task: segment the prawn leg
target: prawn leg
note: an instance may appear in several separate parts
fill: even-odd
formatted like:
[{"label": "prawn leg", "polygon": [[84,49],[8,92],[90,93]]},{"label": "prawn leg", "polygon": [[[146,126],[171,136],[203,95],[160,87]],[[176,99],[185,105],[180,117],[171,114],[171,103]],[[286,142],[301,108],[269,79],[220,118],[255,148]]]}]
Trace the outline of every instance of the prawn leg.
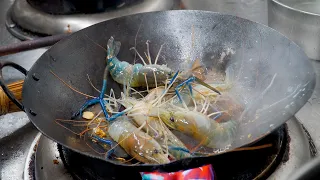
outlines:
[{"label": "prawn leg", "polygon": [[105,116],[107,120],[108,121],[112,121],[121,116],[124,114],[125,114],[125,112],[121,112],[116,114],[109,117],[109,115],[106,109],[106,105],[105,102],[109,103],[108,102],[104,100],[104,95],[106,91],[107,85],[107,78],[109,71],[108,67],[106,67],[104,71],[103,80],[103,84],[102,89],[100,93],[99,97],[97,97],[93,99],[86,101],[82,107],[81,106],[80,110],[73,115],[72,118],[73,120],[76,116],[81,115],[82,115],[82,112],[88,107],[99,103]]},{"label": "prawn leg", "polygon": [[102,90],[101,91],[99,97],[97,97],[93,99],[86,101],[84,104],[80,109],[80,110],[73,115],[72,118],[73,120],[76,116],[81,115],[82,115],[82,112],[88,107],[99,103],[107,120],[109,119],[109,116],[106,110],[105,105],[105,100],[103,98],[106,91],[107,85],[107,76],[109,71],[107,67],[106,67],[104,71],[103,82]]},{"label": "prawn leg", "polygon": [[187,149],[182,147],[172,146],[168,146],[169,150],[172,152],[176,152],[175,155],[176,153],[176,157],[174,158],[179,159],[181,159],[187,156],[184,155],[187,154],[191,156],[194,155]]},{"label": "prawn leg", "polygon": [[80,110],[72,115],[71,119],[73,119],[79,115],[81,116],[83,111],[88,107],[98,103],[99,101],[99,100],[95,98],[95,99],[90,100],[86,101],[82,107],[81,106]]},{"label": "prawn leg", "polygon": [[[108,139],[101,138],[97,136],[93,136],[94,139],[101,143],[109,145],[111,147],[113,147],[113,144],[111,140],[106,140]],[[108,152],[107,157],[108,159],[111,155],[112,153],[113,155],[114,149],[112,149],[112,150]]]},{"label": "prawn leg", "polygon": [[206,87],[211,90],[219,94],[220,95],[222,94],[215,88],[206,83],[200,79],[194,76],[192,76],[175,87],[175,92],[178,97],[180,102],[182,102],[182,100],[181,96],[179,92],[180,89],[184,89],[186,84],[186,86],[188,86],[191,96],[193,97],[193,93],[191,84],[192,82],[196,82],[205,87]]}]

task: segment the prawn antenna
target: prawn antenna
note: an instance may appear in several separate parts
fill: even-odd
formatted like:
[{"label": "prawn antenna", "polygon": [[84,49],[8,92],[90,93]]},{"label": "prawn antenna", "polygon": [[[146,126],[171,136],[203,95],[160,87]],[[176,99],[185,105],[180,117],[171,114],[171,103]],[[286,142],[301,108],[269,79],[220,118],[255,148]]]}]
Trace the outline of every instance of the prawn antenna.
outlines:
[{"label": "prawn antenna", "polygon": [[108,52],[108,50],[96,42],[87,35],[85,34],[83,35],[86,37],[93,43],[104,50],[106,52]]},{"label": "prawn antenna", "polygon": [[160,48],[156,57],[155,60],[154,64],[157,64],[158,59],[160,55],[162,49],[164,45],[163,43],[160,47]]},{"label": "prawn antenna", "polygon": [[150,66],[152,64],[151,60],[152,62],[150,54],[149,42],[151,41],[147,40],[146,43],[147,47],[147,51],[148,55],[147,55],[149,62]]}]

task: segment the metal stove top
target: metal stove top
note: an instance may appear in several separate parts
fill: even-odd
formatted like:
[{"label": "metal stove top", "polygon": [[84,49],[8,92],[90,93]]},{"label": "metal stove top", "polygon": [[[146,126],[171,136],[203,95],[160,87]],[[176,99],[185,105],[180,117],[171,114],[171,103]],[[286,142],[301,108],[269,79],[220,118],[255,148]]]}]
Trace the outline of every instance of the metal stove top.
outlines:
[{"label": "metal stove top", "polygon": [[[27,0],[15,0],[14,4],[11,7],[7,14],[7,19],[6,24],[9,30],[13,34],[20,39],[24,40],[28,39],[32,39],[39,36],[51,35],[60,34],[67,32],[74,32],[97,23],[110,19],[121,16],[144,12],[158,11],[171,9],[175,9],[178,5],[178,0],[124,0],[118,1],[117,6],[98,13],[81,13],[79,12],[75,14],[54,14],[38,10],[41,7],[37,8],[33,7]],[[51,7],[47,9],[52,9],[56,6]],[[36,2],[35,0],[30,2]]]},{"label": "metal stove top", "polygon": [[[227,155],[217,156],[215,163],[217,163],[219,168],[214,170],[218,178],[224,177],[229,175],[234,179],[246,179],[247,176],[254,177],[260,179],[264,179],[264,177],[270,177],[267,179],[285,179],[298,167],[311,159],[311,157],[315,155],[310,146],[308,139],[300,125],[294,118],[288,122],[286,126],[280,128],[270,136],[268,136],[269,140],[262,142],[263,143],[274,141],[274,143],[281,143],[280,147],[276,146],[272,151],[275,150],[280,153],[264,157],[264,153],[258,151],[254,152],[241,152],[245,157],[248,162],[256,162],[253,166],[249,165],[245,162],[234,162],[232,165],[225,162],[225,158],[234,159],[236,155]],[[59,152],[57,144],[39,133],[33,141],[26,158],[24,173],[25,179],[50,179],[50,177],[55,177],[55,179],[64,180],[70,180],[74,178],[79,179],[78,177],[82,177],[90,174],[77,174],[79,173],[70,174],[67,170],[66,166],[67,166],[65,157]],[[267,164],[261,163],[265,167],[261,170],[252,167],[260,166],[257,161],[247,155],[252,153],[256,153],[260,162],[269,159]],[[74,163],[72,167],[76,167],[80,169],[81,172],[86,171],[91,172],[90,167],[86,167],[87,164],[81,164],[83,162],[79,162],[72,159]],[[247,167],[250,166],[256,175],[246,171],[248,169],[238,168],[240,170],[238,171],[232,168],[237,167],[240,165]],[[84,160],[84,163],[88,163],[91,162],[84,159],[79,155],[73,153],[74,158]],[[228,174],[225,173],[228,166],[231,170],[227,170]],[[115,172],[112,172],[113,176],[117,176]],[[103,177],[93,175],[99,179]],[[280,141],[274,140],[277,136]],[[265,152],[269,152],[272,154],[267,148]],[[79,170],[74,168],[73,172]],[[99,163],[94,161],[93,161],[90,163]],[[273,172],[270,176],[268,172]],[[132,172],[134,177],[136,173]],[[109,173],[108,177],[112,175]]]},{"label": "metal stove top", "polygon": [[[310,132],[310,135],[314,141],[316,149],[320,149],[320,132],[317,127],[320,127],[320,113],[316,110],[320,108],[320,87],[318,82],[320,79],[320,62],[316,61],[312,61],[318,76],[317,83],[314,94],[308,103],[297,113],[296,118],[294,117],[287,122],[288,127],[291,140],[290,144],[290,151],[286,159],[268,179],[284,179],[303,164],[308,161],[316,152],[309,143],[308,136],[299,122],[303,122],[304,127]],[[24,173],[25,164],[28,153],[31,154],[30,148],[38,132],[34,126],[29,121],[25,113],[20,112],[5,115],[0,117],[0,179],[9,180],[17,180],[27,178],[29,174]],[[32,66],[32,64],[48,49],[44,48],[39,49],[8,56],[0,57],[0,61],[9,60],[15,62],[28,69]],[[5,26],[6,13],[13,1],[14,0],[2,0],[0,3],[0,45],[6,45],[20,41],[9,33]],[[5,79],[8,83],[16,81],[24,78],[23,75],[10,68],[5,68],[3,74]],[[59,163],[56,167],[60,167],[63,163]],[[52,155],[53,159],[55,155],[53,151]],[[53,164],[51,159],[51,164]]]}]

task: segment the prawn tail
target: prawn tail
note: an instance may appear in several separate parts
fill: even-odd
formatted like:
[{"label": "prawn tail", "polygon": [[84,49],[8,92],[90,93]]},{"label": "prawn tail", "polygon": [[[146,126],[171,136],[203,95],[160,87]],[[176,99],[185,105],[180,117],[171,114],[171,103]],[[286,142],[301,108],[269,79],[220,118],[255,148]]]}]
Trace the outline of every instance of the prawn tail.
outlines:
[{"label": "prawn tail", "polygon": [[108,59],[112,59],[113,57],[117,56],[120,50],[121,44],[121,42],[119,41],[115,41],[113,37],[111,36],[109,40],[108,39],[107,48],[108,46],[107,51],[107,57]]},{"label": "prawn tail", "polygon": [[229,121],[221,123],[220,124],[223,129],[225,129],[229,130],[233,132],[233,134],[235,134],[239,123],[238,122],[238,121],[233,120],[229,120]]},{"label": "prawn tail", "polygon": [[193,75],[199,79],[203,81],[205,80],[206,70],[205,66],[203,65],[199,59],[196,59],[192,65],[191,69],[190,70]]},{"label": "prawn tail", "polygon": [[210,147],[219,148],[226,148],[226,147],[231,145],[233,142],[237,134],[238,126],[239,125],[238,121],[230,120],[230,121],[219,123],[219,125],[213,132],[211,137],[214,138],[211,140]]},{"label": "prawn tail", "polygon": [[169,150],[169,154],[172,156],[177,160],[190,157],[192,156],[191,152],[185,147],[178,147],[172,146],[168,146]]},{"label": "prawn tail", "polygon": [[184,144],[169,130],[168,129],[169,134],[168,135],[168,146],[169,152],[174,158],[178,160],[179,159],[190,157],[191,157],[191,153],[190,152]]}]

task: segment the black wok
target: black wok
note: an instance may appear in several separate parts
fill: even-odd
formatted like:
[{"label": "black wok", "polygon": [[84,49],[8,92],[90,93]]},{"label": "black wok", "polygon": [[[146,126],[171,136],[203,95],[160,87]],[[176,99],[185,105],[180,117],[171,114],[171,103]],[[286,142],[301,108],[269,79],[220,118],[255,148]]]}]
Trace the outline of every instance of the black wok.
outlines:
[{"label": "black wok", "polygon": [[[273,29],[257,23],[237,17],[218,13],[186,10],[188,11],[170,11],[146,13],[122,17],[100,23],[79,31],[60,41],[43,54],[28,72],[21,67],[12,63],[2,63],[1,67],[8,66],[13,66],[26,74],[23,90],[23,101],[20,107],[25,111],[32,122],[43,134],[60,144],[77,152],[95,158],[104,159],[103,155],[98,154],[86,145],[86,141],[73,134],[55,123],[55,119],[70,119],[73,113],[78,110],[85,101],[85,97],[73,91],[52,75],[50,70],[77,89],[85,93],[96,96],[98,95],[87,80],[88,73],[94,85],[101,89],[103,72],[106,61],[106,52],[91,41],[91,39],[105,48],[111,35],[122,43],[118,59],[133,63],[135,54],[130,48],[136,45],[139,52],[146,51],[146,41],[151,40],[150,51],[152,56],[157,54],[161,44],[165,43],[159,63],[166,63],[171,68],[175,70],[189,58],[194,61],[198,57],[207,67],[209,71],[213,71],[223,75],[227,69],[231,69],[234,75],[233,81],[234,85],[230,91],[246,108],[241,116],[237,119],[241,124],[238,130],[238,135],[230,149],[232,149],[252,143],[263,137],[284,123],[291,117],[305,104],[312,94],[315,83],[315,75],[313,69],[304,52],[294,43]],[[206,164],[210,161],[210,157],[195,157],[160,165],[136,165],[129,168],[141,171],[152,171],[156,170],[169,171],[181,170]],[[108,89],[112,88],[119,94],[121,90],[120,86],[109,78]],[[229,50],[235,52],[223,58],[220,57]],[[107,161],[120,167],[128,166]],[[2,87],[5,88],[2,79]]]}]

